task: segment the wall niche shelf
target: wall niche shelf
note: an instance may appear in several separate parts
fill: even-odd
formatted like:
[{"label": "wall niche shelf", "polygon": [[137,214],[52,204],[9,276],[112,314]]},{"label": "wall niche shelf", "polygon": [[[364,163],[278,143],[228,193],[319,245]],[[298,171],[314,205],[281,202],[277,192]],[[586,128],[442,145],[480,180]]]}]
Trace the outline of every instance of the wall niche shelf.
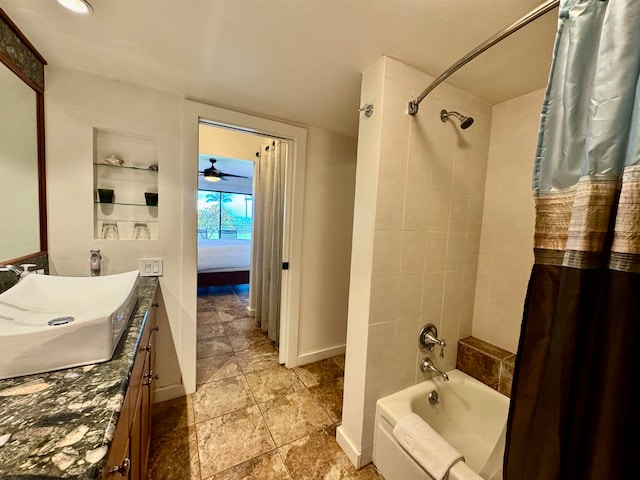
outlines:
[{"label": "wall niche shelf", "polygon": [[106,163],[94,162],[94,166],[95,165],[99,167],[103,167],[117,169],[123,169],[136,170],[145,171],[153,174],[157,174],[159,172],[156,170],[154,170],[147,167],[134,166],[130,165],[114,165]]},{"label": "wall niche shelf", "polygon": [[[94,128],[94,153],[93,157],[94,185],[93,193],[94,213],[94,239],[125,240],[156,240],[158,236],[158,205],[148,205],[145,194],[158,194],[158,171],[148,167],[157,164],[157,147],[155,138],[130,133],[98,128]],[[100,201],[98,189],[112,190],[113,202]],[[113,155],[125,162],[120,166],[103,162]],[[103,201],[105,192],[101,192]],[[106,199],[112,199],[110,194]]]},{"label": "wall niche shelf", "polygon": [[94,201],[95,204],[102,205],[106,205],[104,206],[111,205],[131,206],[138,207],[146,207],[150,209],[158,209],[157,205],[148,205],[144,203],[133,203],[111,202],[106,202]]}]

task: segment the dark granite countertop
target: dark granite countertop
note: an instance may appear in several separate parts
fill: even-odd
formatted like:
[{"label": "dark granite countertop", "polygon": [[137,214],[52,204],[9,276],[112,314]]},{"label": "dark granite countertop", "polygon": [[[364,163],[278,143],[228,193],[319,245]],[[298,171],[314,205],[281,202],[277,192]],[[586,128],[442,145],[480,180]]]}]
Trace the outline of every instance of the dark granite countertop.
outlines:
[{"label": "dark granite countertop", "polygon": [[71,479],[101,479],[109,448],[127,388],[144,321],[157,285],[157,277],[140,277],[138,282],[139,296],[136,309],[111,360],[103,363],[20,377],[0,381],[0,480]]}]

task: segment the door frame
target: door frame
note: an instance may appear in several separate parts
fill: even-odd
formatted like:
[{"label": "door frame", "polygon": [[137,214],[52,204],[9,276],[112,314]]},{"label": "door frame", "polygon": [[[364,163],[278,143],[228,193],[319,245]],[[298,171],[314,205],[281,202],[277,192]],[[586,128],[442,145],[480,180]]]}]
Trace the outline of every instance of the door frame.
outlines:
[{"label": "door frame", "polygon": [[297,366],[298,361],[300,297],[304,192],[306,160],[307,130],[298,126],[188,100],[184,100],[183,113],[183,178],[184,184],[182,237],[184,242],[183,299],[192,299],[193,319],[183,325],[182,334],[183,357],[182,361],[183,383],[187,393],[195,392],[196,336],[197,258],[197,211],[198,133],[200,121],[223,127],[237,129],[266,136],[272,136],[287,140],[289,144],[286,173],[284,239],[283,244],[283,262],[289,262],[289,270],[283,270],[282,279],[280,345],[280,361],[290,368]]}]

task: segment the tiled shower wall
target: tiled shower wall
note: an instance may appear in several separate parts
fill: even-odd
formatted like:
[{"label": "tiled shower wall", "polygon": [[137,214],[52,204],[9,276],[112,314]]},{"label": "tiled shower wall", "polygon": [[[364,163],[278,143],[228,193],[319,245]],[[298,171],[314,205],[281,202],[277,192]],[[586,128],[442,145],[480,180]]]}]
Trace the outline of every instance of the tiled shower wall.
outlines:
[{"label": "tiled shower wall", "polygon": [[542,89],[496,105],[493,109],[482,231],[478,261],[478,274],[473,315],[473,336],[506,350],[516,353],[518,344],[524,303],[529,277],[533,263],[534,205],[531,185],[541,106],[544,94]]},{"label": "tiled shower wall", "polygon": [[[415,117],[408,116],[407,105],[431,82],[432,78],[389,57],[384,57],[364,74],[361,101],[375,105],[372,118],[362,118],[359,135],[349,312],[343,424],[338,434],[339,441],[361,455],[360,463],[368,462],[373,441],[373,422],[376,399],[423,380],[418,364],[421,355],[416,343],[422,324],[433,323],[447,340],[444,359],[434,353],[433,360],[443,371],[455,368],[457,340],[471,335],[474,297],[492,107],[458,90],[444,84],[426,97]],[[474,126],[462,131],[457,120],[441,123],[440,109],[455,110],[475,118]]]}]

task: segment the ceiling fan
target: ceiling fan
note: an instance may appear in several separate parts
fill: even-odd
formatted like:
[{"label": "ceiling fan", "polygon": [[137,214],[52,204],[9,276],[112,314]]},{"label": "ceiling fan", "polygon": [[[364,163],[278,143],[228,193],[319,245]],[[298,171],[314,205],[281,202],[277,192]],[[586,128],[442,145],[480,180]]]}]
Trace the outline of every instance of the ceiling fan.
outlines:
[{"label": "ceiling fan", "polygon": [[197,173],[203,174],[205,180],[213,182],[223,180],[227,177],[248,178],[250,177],[238,175],[233,174],[225,173],[219,170],[215,167],[216,159],[214,158],[210,158],[211,166]]}]

